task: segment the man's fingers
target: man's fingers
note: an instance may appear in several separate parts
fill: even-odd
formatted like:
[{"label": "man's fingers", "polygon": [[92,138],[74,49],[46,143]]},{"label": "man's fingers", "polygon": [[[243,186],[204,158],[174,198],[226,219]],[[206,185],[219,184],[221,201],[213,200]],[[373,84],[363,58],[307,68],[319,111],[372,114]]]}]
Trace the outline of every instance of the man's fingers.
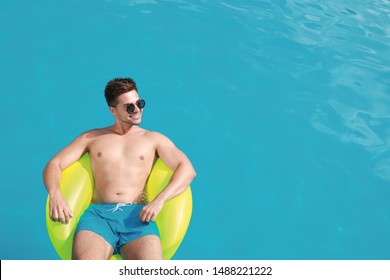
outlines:
[{"label": "man's fingers", "polygon": [[58,221],[58,214],[56,210],[54,209],[53,208],[51,218],[54,222]]},{"label": "man's fingers", "polygon": [[50,217],[52,221],[57,222],[65,223],[69,223],[70,218],[72,218],[72,215],[70,211],[64,211],[56,209],[53,209],[52,208]]},{"label": "man's fingers", "polygon": [[153,218],[153,213],[148,209],[147,208],[143,208],[143,209],[140,214],[140,220],[144,222],[148,222],[151,221],[152,216]]},{"label": "man's fingers", "polygon": [[70,220],[71,217],[72,219],[72,216],[68,214],[69,215],[65,215],[65,223],[68,224]]},{"label": "man's fingers", "polygon": [[147,214],[145,213],[141,213],[140,218],[141,221],[146,222],[147,218]]},{"label": "man's fingers", "polygon": [[147,204],[149,205],[144,206],[139,216],[141,221],[146,222],[155,221],[156,218],[162,208],[162,205],[158,203],[152,204],[154,203]]},{"label": "man's fingers", "polygon": [[147,223],[151,221],[151,215],[146,215],[144,221],[145,222]]},{"label": "man's fingers", "polygon": [[68,224],[71,217],[70,213],[68,212],[70,211],[63,211],[62,213],[61,211],[60,220],[63,224],[64,223]]}]

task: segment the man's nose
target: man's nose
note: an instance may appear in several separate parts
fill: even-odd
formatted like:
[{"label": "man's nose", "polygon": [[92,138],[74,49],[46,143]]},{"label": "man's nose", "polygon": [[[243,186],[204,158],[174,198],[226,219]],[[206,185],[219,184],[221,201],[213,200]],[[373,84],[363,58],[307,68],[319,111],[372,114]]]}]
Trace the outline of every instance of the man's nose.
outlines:
[{"label": "man's nose", "polygon": [[139,113],[141,110],[136,104],[134,107],[133,113]]},{"label": "man's nose", "polygon": [[133,114],[137,114],[141,112],[141,109],[139,108],[138,107],[135,103],[134,106]]}]

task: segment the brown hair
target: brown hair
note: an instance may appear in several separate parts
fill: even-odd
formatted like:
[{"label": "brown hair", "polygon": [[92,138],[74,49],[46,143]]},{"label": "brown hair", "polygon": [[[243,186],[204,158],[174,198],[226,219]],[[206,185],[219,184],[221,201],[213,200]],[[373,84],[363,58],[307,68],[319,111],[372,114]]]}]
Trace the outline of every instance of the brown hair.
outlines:
[{"label": "brown hair", "polygon": [[114,107],[118,104],[117,97],[124,93],[128,92],[132,90],[136,90],[138,92],[136,85],[136,82],[131,78],[117,78],[110,80],[107,84],[105,88],[105,96],[108,106],[113,107]]}]

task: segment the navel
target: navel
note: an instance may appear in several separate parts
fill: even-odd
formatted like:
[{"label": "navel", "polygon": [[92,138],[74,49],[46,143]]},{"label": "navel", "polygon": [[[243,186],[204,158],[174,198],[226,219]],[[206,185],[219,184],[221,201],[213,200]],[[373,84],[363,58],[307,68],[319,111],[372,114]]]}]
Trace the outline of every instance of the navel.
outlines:
[{"label": "navel", "polygon": [[97,155],[99,158],[100,158],[102,154],[100,153],[102,152],[98,152]]},{"label": "navel", "polygon": [[139,160],[144,160],[144,156],[141,155],[139,158],[141,159]]}]

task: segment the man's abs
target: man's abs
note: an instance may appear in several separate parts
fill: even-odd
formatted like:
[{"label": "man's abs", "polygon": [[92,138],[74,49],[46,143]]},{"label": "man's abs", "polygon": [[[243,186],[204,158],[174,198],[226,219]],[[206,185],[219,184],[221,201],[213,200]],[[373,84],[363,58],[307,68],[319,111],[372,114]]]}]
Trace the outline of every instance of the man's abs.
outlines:
[{"label": "man's abs", "polygon": [[93,198],[93,203],[123,203],[127,202],[142,203],[146,203],[142,197],[147,179],[150,173],[153,164],[152,160],[149,165],[139,164],[135,165],[130,163],[126,164],[116,163],[106,164],[103,166],[100,164],[92,164],[93,176],[94,174],[95,188]]}]

